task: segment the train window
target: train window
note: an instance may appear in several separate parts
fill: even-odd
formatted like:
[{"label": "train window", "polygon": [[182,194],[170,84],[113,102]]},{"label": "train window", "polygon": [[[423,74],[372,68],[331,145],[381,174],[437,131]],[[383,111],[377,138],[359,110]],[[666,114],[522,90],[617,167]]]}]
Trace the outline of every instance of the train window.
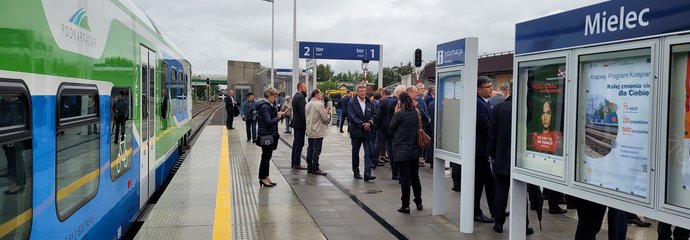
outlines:
[{"label": "train window", "polygon": [[111,180],[115,181],[131,168],[132,142],[132,134],[131,105],[132,101],[130,88],[126,87],[113,87],[111,92],[110,117],[111,126],[110,141],[110,160]]},{"label": "train window", "polygon": [[31,227],[33,190],[32,162],[32,145],[30,103],[29,94],[23,82],[12,80],[0,80],[0,181],[4,194],[0,199],[0,227],[0,239],[28,239]]},{"label": "train window", "polygon": [[174,68],[172,69],[171,70],[171,77],[172,75],[171,84],[171,88],[172,92],[170,94],[172,100],[172,104],[171,109],[174,115],[178,112],[177,107],[178,109],[178,103],[177,99],[178,91],[178,86],[177,88],[178,82],[177,72]]},{"label": "train window", "polygon": [[155,120],[155,81],[155,54],[151,51],[148,52],[149,60],[148,68],[149,76],[149,80],[148,87],[149,85],[148,96],[148,102],[149,106],[147,107],[152,115],[148,119],[149,137],[152,138],[155,136],[155,130],[154,126]]},{"label": "train window", "polygon": [[576,181],[600,188],[608,189],[641,198],[648,197],[649,167],[651,156],[650,146],[651,142],[650,127],[652,109],[651,86],[653,82],[651,48],[629,50],[583,55],[579,55],[578,98],[579,105],[576,140],[577,144]]},{"label": "train window", "polygon": [[99,182],[100,137],[99,110],[99,103],[98,92],[96,86],[78,85],[69,85],[63,84],[58,91],[58,119],[56,142],[56,205],[58,217],[61,221],[65,220],[96,195]]}]

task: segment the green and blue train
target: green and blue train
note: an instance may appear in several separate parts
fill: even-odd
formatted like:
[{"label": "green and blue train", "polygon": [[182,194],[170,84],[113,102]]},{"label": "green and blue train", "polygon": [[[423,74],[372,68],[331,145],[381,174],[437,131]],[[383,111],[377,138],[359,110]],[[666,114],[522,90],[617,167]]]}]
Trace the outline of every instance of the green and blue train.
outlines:
[{"label": "green and blue train", "polygon": [[0,239],[121,239],[153,194],[165,180],[187,141],[191,130],[192,106],[190,88],[191,65],[182,52],[141,9],[129,0],[27,0],[19,1],[1,0],[0,15],[0,146]]}]

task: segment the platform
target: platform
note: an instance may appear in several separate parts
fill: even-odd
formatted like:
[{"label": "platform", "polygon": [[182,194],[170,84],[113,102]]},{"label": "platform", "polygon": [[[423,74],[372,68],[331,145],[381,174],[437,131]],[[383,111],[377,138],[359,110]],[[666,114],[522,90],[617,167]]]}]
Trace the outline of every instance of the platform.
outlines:
[{"label": "platform", "polygon": [[[149,214],[136,239],[377,239],[508,239],[508,225],[504,226],[504,234],[492,232],[492,224],[475,223],[475,234],[464,234],[459,232],[460,194],[450,190],[451,186],[450,171],[446,171],[445,215],[432,216],[431,186],[432,173],[428,166],[419,169],[422,182],[424,211],[412,210],[410,215],[396,212],[400,204],[400,188],[397,181],[392,180],[389,165],[378,167],[372,174],[378,178],[370,182],[354,179],[351,172],[350,141],[346,133],[339,133],[337,127],[329,127],[329,134],[325,139],[320,163],[322,168],[329,175],[321,176],[290,168],[292,134],[283,134],[284,124],[280,124],[281,139],[270,166],[270,177],[279,184],[273,188],[259,188],[257,175],[261,149],[254,144],[245,142],[246,138],[244,123],[239,118],[235,120],[235,130],[226,131],[223,126],[207,126],[185,161],[158,202]],[[539,230],[536,213],[529,210],[530,224],[536,232],[527,239],[573,239],[577,222],[575,209],[563,215],[550,215],[545,207],[543,219],[543,230]],[[631,225],[628,229],[628,239],[656,239],[656,228],[641,228]],[[606,222],[598,238],[607,239]],[[223,177],[222,159],[227,159],[226,171],[227,177]],[[219,190],[219,179],[223,179],[222,188],[231,188],[224,193]],[[223,132],[227,134],[227,142],[223,142]],[[482,199],[482,209],[488,209]],[[229,194],[228,198],[218,197]],[[306,155],[306,145],[302,157]],[[229,210],[224,213],[219,208]],[[223,158],[222,153],[229,154]]]}]

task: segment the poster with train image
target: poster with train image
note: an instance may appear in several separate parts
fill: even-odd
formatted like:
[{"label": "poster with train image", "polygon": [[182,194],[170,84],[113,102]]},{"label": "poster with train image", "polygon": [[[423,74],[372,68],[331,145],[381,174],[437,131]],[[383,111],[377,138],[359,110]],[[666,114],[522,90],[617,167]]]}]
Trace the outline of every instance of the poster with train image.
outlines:
[{"label": "poster with train image", "polygon": [[581,63],[580,68],[581,72],[580,81],[584,81],[585,88],[581,88],[580,95],[584,94],[585,118],[579,125],[584,127],[584,134],[578,134],[578,142],[584,142],[579,153],[579,181],[633,195],[643,197],[647,196],[648,186],[648,171],[650,155],[649,147],[650,139],[650,112],[651,98],[650,86],[652,82],[651,63],[649,55],[623,58],[596,60]]}]

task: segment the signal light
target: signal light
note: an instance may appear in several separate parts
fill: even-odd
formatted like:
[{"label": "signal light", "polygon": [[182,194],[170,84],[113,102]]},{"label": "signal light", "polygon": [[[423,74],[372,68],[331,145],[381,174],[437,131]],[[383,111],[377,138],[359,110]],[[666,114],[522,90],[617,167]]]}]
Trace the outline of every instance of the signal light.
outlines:
[{"label": "signal light", "polygon": [[421,67],[422,65],[422,50],[420,49],[416,49],[414,55],[414,63],[415,67]]}]

